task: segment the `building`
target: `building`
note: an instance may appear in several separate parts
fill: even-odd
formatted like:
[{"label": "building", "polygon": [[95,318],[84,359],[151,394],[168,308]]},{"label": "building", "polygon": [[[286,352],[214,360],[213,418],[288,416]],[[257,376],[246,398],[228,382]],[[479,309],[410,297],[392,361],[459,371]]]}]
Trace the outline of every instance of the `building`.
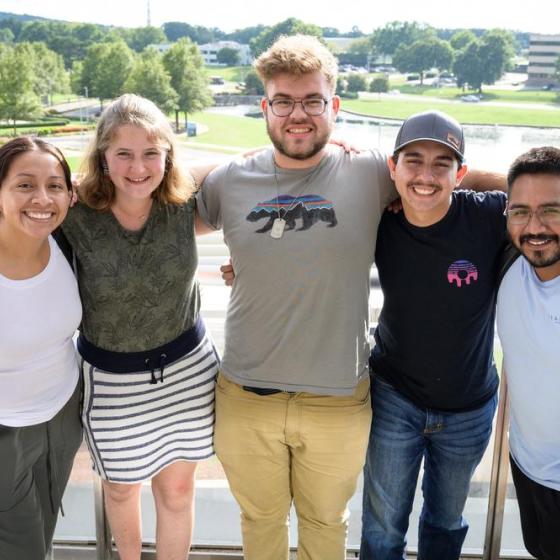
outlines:
[{"label": "building", "polygon": [[199,45],[199,49],[203,57],[205,64],[210,65],[218,65],[217,56],[219,50],[226,48],[235,49],[239,55],[239,65],[250,65],[253,60],[249,45],[245,44],[241,44],[234,41],[220,41],[216,42]]},{"label": "building", "polygon": [[547,85],[558,82],[555,77],[557,70],[557,65],[560,54],[560,35],[547,35],[535,34],[530,36],[530,41],[528,61],[528,81],[533,84],[542,84]]}]

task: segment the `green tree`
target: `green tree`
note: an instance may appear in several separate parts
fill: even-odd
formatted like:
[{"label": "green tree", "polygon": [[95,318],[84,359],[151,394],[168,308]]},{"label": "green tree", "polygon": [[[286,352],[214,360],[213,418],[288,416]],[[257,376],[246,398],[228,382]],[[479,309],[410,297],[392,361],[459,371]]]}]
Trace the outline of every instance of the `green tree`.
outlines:
[{"label": "green tree", "polygon": [[17,134],[16,124],[17,120],[37,117],[41,115],[42,111],[40,100],[34,89],[34,62],[28,49],[19,49],[3,46],[0,50],[0,119],[12,121],[14,125],[14,135]]},{"label": "green tree", "polygon": [[476,35],[472,31],[468,30],[459,30],[454,33],[451,37],[449,41],[450,44],[454,50],[460,50],[466,47],[470,43],[477,40]]},{"label": "green tree", "polygon": [[453,67],[453,71],[456,77],[458,86],[464,89],[467,85],[471,88],[480,92],[484,76],[483,62],[481,58],[480,46],[479,41],[473,41],[455,55],[455,59]]},{"label": "green tree", "polygon": [[0,43],[8,43],[10,44],[14,42],[15,36],[11,29],[7,28],[0,28]]},{"label": "green tree", "polygon": [[218,50],[217,55],[217,63],[224,64],[228,66],[234,66],[238,64],[240,59],[238,51],[233,48],[225,47]]},{"label": "green tree", "polygon": [[267,28],[254,39],[251,39],[250,46],[253,56],[257,57],[263,52],[267,50],[280,36],[284,35],[288,36],[298,34],[312,35],[322,39],[322,33],[321,28],[313,24],[308,24],[296,18],[291,17],[281,22],[272,27]]},{"label": "green tree", "polygon": [[481,92],[483,84],[493,84],[501,77],[508,67],[514,52],[513,47],[513,36],[508,32],[497,30],[486,31],[479,40],[470,42],[456,55],[453,70],[457,78],[458,85],[463,88],[468,84],[469,88]]},{"label": "green tree", "polygon": [[72,25],[72,43],[68,42],[66,52],[58,52],[64,57],[66,66],[71,69],[74,60],[82,60],[86,57],[87,49],[93,44],[98,43],[106,40],[107,34],[107,30],[99,25],[87,23],[80,23]]},{"label": "green tree", "polygon": [[77,95],[81,96],[85,95],[84,85],[82,85],[83,79],[82,75],[83,73],[83,61],[74,61],[71,68],[70,73],[70,83],[71,91]]},{"label": "green tree", "polygon": [[182,22],[167,22],[163,24],[163,31],[170,42],[174,42],[182,38],[188,38],[197,44],[201,44],[215,41],[224,38],[225,34],[224,32],[217,28],[208,28],[201,26],[195,26]]},{"label": "green tree", "polygon": [[265,95],[264,86],[256,71],[252,70],[246,74],[244,82],[244,93],[247,95]]},{"label": "green tree", "polygon": [[208,86],[208,80],[205,73],[203,60],[198,48],[191,40],[184,38],[178,41],[164,54],[163,61],[164,66],[171,78],[171,86],[179,95],[176,112],[176,128],[179,129],[179,111],[183,111],[187,121],[187,114],[204,109],[212,104],[212,96]]},{"label": "green tree", "polygon": [[47,48],[46,43],[19,43],[16,47],[16,49],[26,50],[31,58],[33,64],[34,84],[33,89],[38,96],[47,98],[50,104],[52,104],[52,95],[56,93],[67,93],[70,89],[70,82],[68,72],[65,70],[63,58],[58,54]]},{"label": "green tree", "polygon": [[136,52],[142,52],[148,45],[155,44],[160,44],[166,42],[166,36],[162,29],[151,26],[132,29],[127,43],[131,49],[132,49]]},{"label": "green tree", "polygon": [[350,92],[354,92],[367,91],[368,85],[365,75],[353,73],[347,76],[346,81],[347,82],[346,86],[346,90]]},{"label": "green tree", "polygon": [[369,87],[369,91],[375,93],[385,93],[389,91],[389,81],[387,76],[381,75],[376,75],[372,80]]},{"label": "green tree", "polygon": [[348,48],[348,52],[354,54],[369,55],[372,51],[372,46],[371,42],[369,38],[361,38],[354,41],[350,44]]},{"label": "green tree", "polygon": [[171,85],[171,79],[163,64],[162,57],[158,52],[153,49],[146,49],[137,59],[133,70],[124,85],[124,91],[137,94],[147,98],[154,102],[161,109],[166,113],[176,109],[177,107],[178,95]]},{"label": "green tree", "polygon": [[511,33],[504,30],[495,29],[485,32],[480,41],[480,55],[484,64],[484,77],[483,82],[486,84],[492,84],[499,80],[506,70],[510,68],[512,59],[514,55],[514,39]]},{"label": "green tree", "polygon": [[111,31],[102,26],[93,24],[58,22],[54,21],[33,21],[24,23],[20,33],[16,38],[17,42],[44,42],[49,49],[61,55],[64,59],[66,68],[71,68],[73,61],[83,59],[90,45],[104,41],[110,33],[116,34],[115,28]]},{"label": "green tree", "polygon": [[399,46],[410,45],[416,41],[433,37],[435,37],[435,29],[417,22],[406,22],[394,21],[387,24],[382,28],[376,29],[371,36],[372,45],[378,53],[385,55],[394,55]]},{"label": "green tree", "polygon": [[91,97],[99,97],[101,105],[104,99],[111,99],[120,95],[124,92],[124,85],[133,70],[134,62],[134,54],[124,41],[117,41],[92,45],[88,50],[82,68],[82,88],[87,87]]},{"label": "green tree", "polygon": [[262,32],[267,28],[263,24],[258,24],[260,25],[252,26],[236,30],[233,32],[226,35],[225,39],[237,42],[243,44],[250,44],[251,39],[255,38]]},{"label": "green tree", "polygon": [[435,38],[429,38],[416,41],[408,46],[400,46],[396,51],[393,57],[393,64],[400,72],[417,72],[420,76],[420,83],[423,84],[424,73],[431,68],[437,68],[442,71],[448,69],[452,66],[453,58],[453,51],[448,42]]},{"label": "green tree", "polygon": [[13,17],[8,17],[10,18],[3,19],[0,24],[2,28],[11,30],[14,36],[15,41],[17,41],[24,23],[24,21],[17,19]]},{"label": "green tree", "polygon": [[23,26],[18,38],[18,42],[43,42],[49,44],[51,41],[55,32],[55,27],[52,22],[37,20],[35,21],[26,22]]}]

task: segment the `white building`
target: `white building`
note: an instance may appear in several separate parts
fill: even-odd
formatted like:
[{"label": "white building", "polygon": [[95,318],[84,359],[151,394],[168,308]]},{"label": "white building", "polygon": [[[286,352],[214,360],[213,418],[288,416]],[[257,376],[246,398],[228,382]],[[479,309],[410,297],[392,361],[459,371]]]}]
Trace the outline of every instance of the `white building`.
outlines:
[{"label": "white building", "polygon": [[560,55],[560,35],[547,35],[535,34],[530,36],[530,43],[528,59],[528,79],[534,83],[538,82],[547,83],[555,82],[556,67],[558,59]]},{"label": "white building", "polygon": [[217,54],[221,49],[226,48],[235,49],[239,55],[239,65],[250,65],[253,60],[249,45],[245,44],[241,44],[234,41],[220,41],[216,42],[199,45],[199,49],[204,59],[205,64],[212,65],[218,65]]}]

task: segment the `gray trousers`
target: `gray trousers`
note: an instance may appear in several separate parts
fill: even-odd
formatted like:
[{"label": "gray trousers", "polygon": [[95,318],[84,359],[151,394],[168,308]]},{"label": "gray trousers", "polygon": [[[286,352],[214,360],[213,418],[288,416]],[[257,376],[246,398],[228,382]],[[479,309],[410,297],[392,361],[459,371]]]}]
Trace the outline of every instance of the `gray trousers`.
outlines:
[{"label": "gray trousers", "polygon": [[64,490],[71,472],[74,457],[82,441],[82,430],[80,416],[81,383],[79,383],[73,395],[52,420],[40,424],[16,428],[0,425],[0,560],[44,560],[51,544]]}]

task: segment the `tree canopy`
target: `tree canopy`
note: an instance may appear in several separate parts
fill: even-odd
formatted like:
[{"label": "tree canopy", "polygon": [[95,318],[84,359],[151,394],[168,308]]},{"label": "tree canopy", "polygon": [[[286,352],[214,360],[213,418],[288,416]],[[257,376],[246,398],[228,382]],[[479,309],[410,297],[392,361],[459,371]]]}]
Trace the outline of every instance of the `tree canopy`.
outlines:
[{"label": "tree canopy", "polygon": [[280,36],[284,35],[288,36],[298,34],[312,35],[321,38],[322,34],[321,28],[316,25],[306,23],[296,18],[291,17],[271,27],[267,28],[251,41],[250,45],[253,56],[257,57],[263,52],[267,50]]},{"label": "tree canopy", "polygon": [[469,41],[462,49],[456,53],[453,68],[459,86],[463,87],[467,85],[472,89],[481,92],[483,84],[494,84],[509,67],[514,52],[512,35],[506,31],[494,29],[484,33],[480,39]]},{"label": "tree canopy", "polygon": [[377,52],[384,55],[393,55],[400,46],[410,45],[416,41],[435,37],[435,30],[427,25],[416,22],[409,22],[393,21],[378,29],[374,30],[371,39],[372,45]]},{"label": "tree canopy", "polygon": [[171,78],[164,66],[161,54],[153,49],[146,49],[136,60],[133,69],[123,87],[124,92],[128,92],[137,94],[147,98],[154,102],[163,112],[167,113],[177,108],[178,94],[171,85]]},{"label": "tree canopy", "polygon": [[173,44],[163,57],[163,64],[170,77],[171,85],[178,95],[176,110],[176,124],[178,128],[178,111],[184,111],[185,117],[189,113],[201,110],[211,105],[212,97],[208,85],[208,80],[204,71],[203,60],[197,47],[190,39],[183,38]]},{"label": "tree canopy", "polygon": [[432,37],[433,38],[421,39],[416,41],[410,45],[402,45],[398,47],[393,57],[393,64],[400,72],[417,72],[420,76],[420,83],[423,83],[424,73],[428,70],[435,68],[439,70],[446,70],[451,68],[453,60],[453,50],[448,42]]}]

